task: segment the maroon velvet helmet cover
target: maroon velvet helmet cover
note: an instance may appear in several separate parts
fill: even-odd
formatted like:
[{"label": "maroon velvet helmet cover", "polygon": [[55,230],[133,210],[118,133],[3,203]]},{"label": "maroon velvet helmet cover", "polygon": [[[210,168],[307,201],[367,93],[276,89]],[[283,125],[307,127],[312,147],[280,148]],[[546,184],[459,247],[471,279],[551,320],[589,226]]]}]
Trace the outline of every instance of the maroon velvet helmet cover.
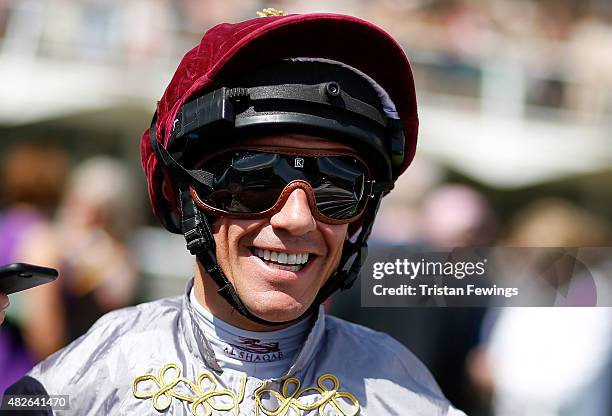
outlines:
[{"label": "maroon velvet helmet cover", "polygon": [[[332,14],[305,14],[258,18],[234,24],[220,24],[209,30],[198,45],[185,54],[157,106],[157,139],[167,147],[174,118],[182,105],[195,95],[222,86],[225,79],[230,79],[232,75],[274,60],[293,57],[318,57],[342,62],[360,70],[370,76],[387,91],[395,105],[402,120],[406,142],[405,158],[402,165],[393,171],[395,179],[411,164],[416,148],[418,122],[414,81],[409,63],[401,47],[385,32],[373,24],[351,16]],[[141,138],[141,161],[147,177],[149,195],[156,215],[161,221],[163,206],[169,202],[162,194],[162,182],[165,177],[151,148],[148,129]]]}]

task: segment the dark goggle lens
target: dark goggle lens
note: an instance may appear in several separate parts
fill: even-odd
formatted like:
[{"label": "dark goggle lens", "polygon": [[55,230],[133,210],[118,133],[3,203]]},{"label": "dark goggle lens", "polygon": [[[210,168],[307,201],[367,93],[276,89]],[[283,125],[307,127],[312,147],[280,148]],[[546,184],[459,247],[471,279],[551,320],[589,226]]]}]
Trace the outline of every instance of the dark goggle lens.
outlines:
[{"label": "dark goggle lens", "polygon": [[217,209],[232,213],[260,213],[272,208],[287,185],[296,180],[308,181],[314,191],[317,208],[320,214],[330,219],[343,220],[354,218],[361,213],[366,202],[365,187],[367,176],[367,168],[358,160],[350,156],[300,157],[271,153],[248,151],[219,156],[205,163],[203,168],[214,175],[212,190],[199,190],[199,194],[205,204]]}]

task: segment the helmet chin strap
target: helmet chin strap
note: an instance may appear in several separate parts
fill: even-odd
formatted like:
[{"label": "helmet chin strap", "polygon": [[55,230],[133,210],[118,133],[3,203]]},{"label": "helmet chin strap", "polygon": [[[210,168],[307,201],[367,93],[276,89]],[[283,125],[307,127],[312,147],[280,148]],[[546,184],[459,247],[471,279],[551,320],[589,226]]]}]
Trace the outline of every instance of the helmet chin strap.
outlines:
[{"label": "helmet chin strap", "polygon": [[338,271],[334,272],[319,291],[315,299],[308,309],[301,315],[291,320],[279,322],[269,321],[254,314],[249,310],[237,294],[235,289],[222,270],[217,261],[216,254],[216,245],[208,218],[198,209],[188,189],[182,189],[180,193],[181,204],[182,228],[186,241],[187,247],[191,254],[195,255],[199,263],[218,286],[218,294],[241,314],[251,321],[268,326],[277,326],[289,324],[299,320],[316,310],[330,295],[338,289],[345,290],[351,287],[358,275],[363,260],[367,254],[367,238],[371,231],[373,220],[378,208],[382,194],[377,194],[365,213],[364,225],[355,242],[345,241]]}]

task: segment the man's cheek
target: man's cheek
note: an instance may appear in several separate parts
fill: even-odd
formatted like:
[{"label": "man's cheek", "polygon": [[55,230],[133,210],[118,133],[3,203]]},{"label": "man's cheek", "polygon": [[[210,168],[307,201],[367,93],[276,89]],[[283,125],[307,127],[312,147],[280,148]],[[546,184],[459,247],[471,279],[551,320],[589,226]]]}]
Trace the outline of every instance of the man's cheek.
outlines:
[{"label": "man's cheek", "polygon": [[327,241],[332,241],[329,248],[329,258],[334,260],[331,263],[331,268],[332,272],[338,268],[342,253],[344,243],[348,237],[348,225],[345,224],[341,225],[336,225],[330,226],[330,236],[333,236],[333,238]]},{"label": "man's cheek", "polygon": [[211,229],[215,243],[215,251],[217,262],[226,276],[230,281],[233,281],[232,277],[231,258],[230,254],[231,250],[229,231],[228,225],[224,218],[222,216],[211,224]]},{"label": "man's cheek", "polygon": [[[212,218],[212,222],[209,222],[211,226],[211,230],[214,236],[216,237],[216,233],[217,235],[226,222],[222,216],[217,216]],[[211,219],[210,216],[209,219]]]}]

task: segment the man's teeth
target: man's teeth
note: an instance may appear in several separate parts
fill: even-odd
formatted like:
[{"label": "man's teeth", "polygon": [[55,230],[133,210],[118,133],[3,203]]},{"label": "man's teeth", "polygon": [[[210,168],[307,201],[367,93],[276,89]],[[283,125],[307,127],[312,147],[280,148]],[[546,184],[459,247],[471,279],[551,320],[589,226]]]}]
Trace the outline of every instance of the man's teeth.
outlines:
[{"label": "man's teeth", "polygon": [[268,260],[282,264],[287,264],[294,265],[292,264],[300,265],[304,264],[308,261],[309,253],[300,253],[290,254],[255,248],[254,251],[257,256],[265,260]]}]

